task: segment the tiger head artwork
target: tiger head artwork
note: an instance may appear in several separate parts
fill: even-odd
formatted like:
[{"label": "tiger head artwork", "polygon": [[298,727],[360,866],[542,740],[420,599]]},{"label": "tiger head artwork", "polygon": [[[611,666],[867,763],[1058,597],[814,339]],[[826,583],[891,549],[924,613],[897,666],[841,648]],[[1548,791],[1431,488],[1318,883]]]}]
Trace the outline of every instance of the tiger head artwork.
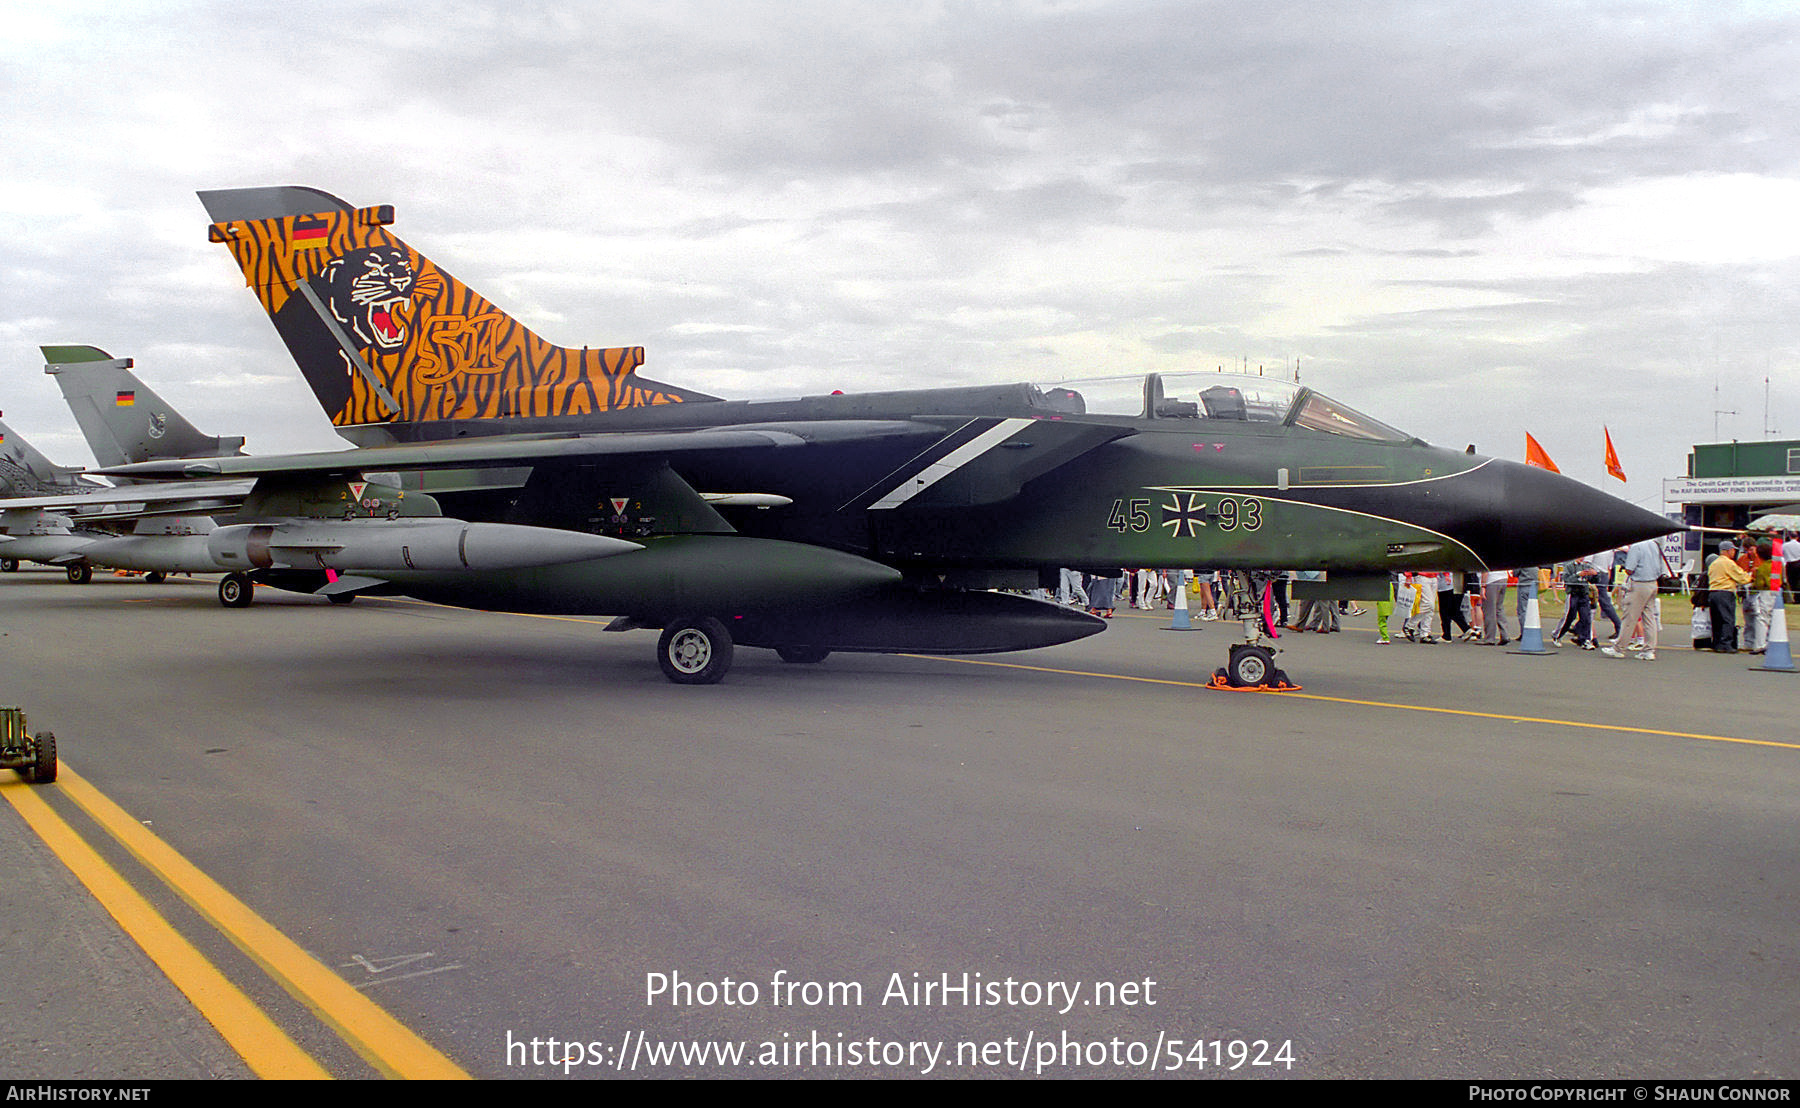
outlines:
[{"label": "tiger head artwork", "polygon": [[406,310],[418,276],[404,251],[387,245],[354,249],[328,262],[313,282],[334,319],[353,336],[358,346],[373,353],[393,353],[404,347],[407,337]]}]

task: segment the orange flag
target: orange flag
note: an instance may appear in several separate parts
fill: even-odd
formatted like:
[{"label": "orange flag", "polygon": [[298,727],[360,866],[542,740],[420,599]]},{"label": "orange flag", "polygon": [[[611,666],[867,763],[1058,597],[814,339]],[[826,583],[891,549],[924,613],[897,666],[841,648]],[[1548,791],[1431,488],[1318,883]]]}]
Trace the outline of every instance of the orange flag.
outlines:
[{"label": "orange flag", "polygon": [[1610,435],[1610,431],[1603,426],[1603,431],[1605,435],[1605,467],[1608,473],[1623,482],[1628,481],[1616,454]]},{"label": "orange flag", "polygon": [[1526,450],[1525,463],[1557,473],[1561,472],[1541,446],[1528,432],[1526,438]]}]

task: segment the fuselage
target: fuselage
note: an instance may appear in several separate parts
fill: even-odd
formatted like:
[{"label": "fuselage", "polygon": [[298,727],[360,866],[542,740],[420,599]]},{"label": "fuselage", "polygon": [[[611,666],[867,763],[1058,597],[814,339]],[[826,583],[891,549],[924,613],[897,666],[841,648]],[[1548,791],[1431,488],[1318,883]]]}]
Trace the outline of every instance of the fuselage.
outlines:
[{"label": "fuselage", "polygon": [[[809,441],[805,449],[708,453],[671,463],[695,489],[778,494],[794,500],[787,508],[727,512],[740,534],[827,546],[914,571],[1065,566],[1169,568],[1320,569],[1359,573],[1536,565],[1583,555],[1671,529],[1663,519],[1564,477],[1497,459],[1437,448],[1291,383],[1221,374],[1153,375],[1041,386],[1025,384],[748,401],[709,401],[566,417],[429,423],[349,429],[352,440],[422,441],[504,433],[565,434],[758,426],[789,431]],[[604,464],[557,471],[558,483],[587,482],[592,498],[604,498],[615,475]]]}]

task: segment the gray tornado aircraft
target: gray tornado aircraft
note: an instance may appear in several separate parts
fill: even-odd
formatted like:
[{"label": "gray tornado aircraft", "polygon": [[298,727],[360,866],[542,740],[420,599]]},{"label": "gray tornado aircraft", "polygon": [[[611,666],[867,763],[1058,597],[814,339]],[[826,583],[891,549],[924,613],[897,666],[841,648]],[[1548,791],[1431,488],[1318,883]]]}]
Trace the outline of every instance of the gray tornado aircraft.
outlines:
[{"label": "gray tornado aircraft", "polygon": [[[9,476],[6,502],[0,502],[0,534],[10,540],[0,544],[0,570],[13,571],[22,559],[65,567],[71,582],[86,583],[94,564],[153,570],[190,570],[192,566],[138,566],[101,560],[97,555],[135,537],[203,534],[213,527],[209,515],[180,514],[179,508],[124,503],[121,491],[100,483],[80,480],[82,469],[54,466],[21,441],[16,459],[0,444],[0,472]],[[240,453],[245,439],[204,435],[132,372],[132,359],[117,359],[93,346],[44,346],[45,372],[55,378],[98,464],[112,466],[159,459],[224,456]],[[168,493],[139,491],[129,494],[139,499]],[[16,479],[22,470],[34,479]],[[0,427],[0,437],[13,438]]]},{"label": "gray tornado aircraft", "polygon": [[112,466],[157,459],[231,456],[242,454],[245,438],[206,436],[133,372],[134,362],[132,358],[116,358],[96,347],[84,345],[48,345],[39,347],[45,358],[45,373],[54,378],[99,466]]},{"label": "gray tornado aircraft", "polygon": [[[67,518],[47,514],[41,509],[24,509],[0,512],[0,572],[16,572],[21,561],[38,561],[53,564],[79,560],[78,550],[94,541],[95,535],[73,531]],[[0,496],[14,498],[40,496],[75,497],[98,491],[105,486],[81,480],[82,467],[57,466],[5,423],[0,421]],[[86,580],[89,571],[71,566],[70,580]]]},{"label": "gray tornado aircraft", "polygon": [[[657,659],[676,683],[714,683],[728,670],[734,644],[772,648],[787,662],[816,662],[832,651],[978,653],[1049,646],[1101,631],[1105,622],[1054,604],[989,590],[1052,583],[1059,568],[1327,569],[1334,580],[1373,583],[1392,571],[1530,566],[1572,557],[1674,529],[1666,520],[1552,472],[1435,447],[1296,383],[1204,373],[822,396],[781,401],[731,401],[639,377],[644,349],[554,347],[390,233],[391,207],[357,208],[313,188],[279,187],[203,192],[212,240],[229,249],[337,429],[359,450],[128,466],[110,472],[139,477],[254,478],[260,487],[351,478],[368,471],[402,472],[464,515],[615,537],[639,547],[612,557],[527,569],[447,573],[403,566],[332,583],[338,591],[395,592],[464,606],[529,612],[616,615],[615,628],[661,628]],[[1258,684],[1270,658],[1262,645],[1233,659],[1233,682]],[[250,548],[250,577],[270,571]]]},{"label": "gray tornado aircraft", "polygon": [[0,422],[0,495],[11,497],[59,493],[75,494],[103,486],[80,480],[85,468],[56,465],[4,422]]},{"label": "gray tornado aircraft", "polygon": [[[407,495],[386,474],[364,479],[291,482],[128,483],[118,487],[41,482],[35,496],[0,500],[1,568],[17,568],[13,555],[65,566],[72,582],[85,583],[93,566],[142,571],[154,582],[173,572],[228,574],[220,584],[220,602],[235,608],[251,603],[253,582],[235,569],[258,565],[265,584],[324,595],[337,604],[354,600],[355,590],[331,587],[341,574],[410,568],[456,573],[473,569],[513,569],[603,557],[639,547],[618,539],[569,531],[445,518],[430,495]],[[184,465],[199,459],[241,456],[244,439],[202,435],[131,372],[132,362],[87,346],[46,346],[46,372],[55,376],[95,456],[106,468],[171,458]],[[57,467],[59,477],[80,472]]]}]

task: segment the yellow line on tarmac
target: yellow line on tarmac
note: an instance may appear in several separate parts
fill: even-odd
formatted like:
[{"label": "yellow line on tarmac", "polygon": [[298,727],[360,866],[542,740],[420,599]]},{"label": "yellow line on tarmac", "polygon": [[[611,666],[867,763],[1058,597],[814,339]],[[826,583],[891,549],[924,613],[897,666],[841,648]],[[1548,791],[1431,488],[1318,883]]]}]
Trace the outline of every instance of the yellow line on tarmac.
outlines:
[{"label": "yellow line on tarmac", "polygon": [[41,839],[55,853],[126,932],[159,967],[259,1077],[273,1079],[329,1079],[331,1075],[172,926],[35,791],[36,787],[16,781],[0,782],[0,791]]},{"label": "yellow line on tarmac", "polygon": [[[1266,694],[1281,699],[1306,699],[1326,702],[1527,723],[1611,731],[1800,750],[1800,743],[1783,742],[1621,725],[1482,712],[1470,710],[1344,698],[1294,691]],[[1206,683],[1098,672],[1080,671],[949,656],[908,654],[907,657],[1084,677],[1195,688],[1210,688]]]},{"label": "yellow line on tarmac", "polygon": [[1153,678],[1100,672],[1080,671],[1015,663],[999,662],[947,655],[906,654],[902,656],[918,659],[1005,668],[1072,676],[1087,677],[1194,688],[1207,688],[1206,683],[1171,679]]},{"label": "yellow line on tarmac", "polygon": [[389,1077],[445,1079],[469,1077],[466,1072],[271,925],[64,764],[60,766],[59,781],[66,794],[130,852],[293,995],[307,1006],[377,1070]]}]

